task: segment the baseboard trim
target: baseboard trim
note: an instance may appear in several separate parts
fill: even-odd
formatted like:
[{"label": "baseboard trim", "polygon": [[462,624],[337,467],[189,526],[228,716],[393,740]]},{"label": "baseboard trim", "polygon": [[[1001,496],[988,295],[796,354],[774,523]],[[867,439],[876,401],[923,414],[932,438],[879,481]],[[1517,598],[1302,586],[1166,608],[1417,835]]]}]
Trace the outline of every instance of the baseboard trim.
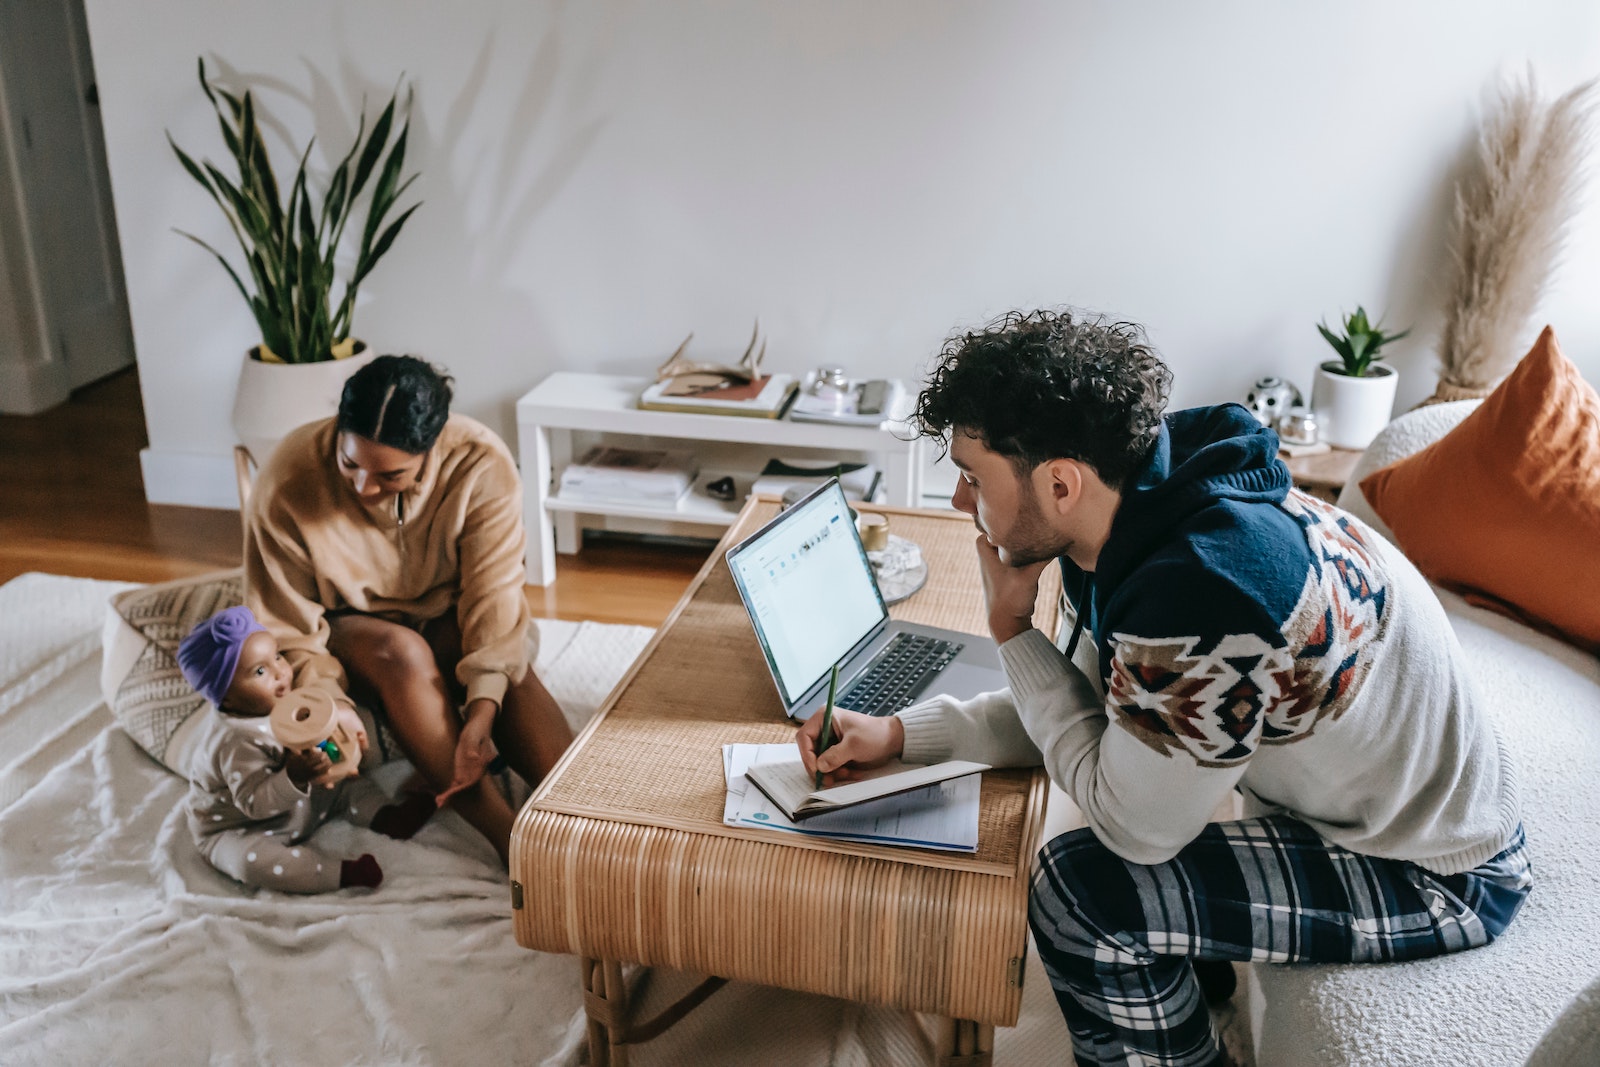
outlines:
[{"label": "baseboard trim", "polygon": [[232,455],[197,454],[144,448],[140,454],[141,466],[146,498],[148,503],[234,510],[239,508],[238,486]]}]

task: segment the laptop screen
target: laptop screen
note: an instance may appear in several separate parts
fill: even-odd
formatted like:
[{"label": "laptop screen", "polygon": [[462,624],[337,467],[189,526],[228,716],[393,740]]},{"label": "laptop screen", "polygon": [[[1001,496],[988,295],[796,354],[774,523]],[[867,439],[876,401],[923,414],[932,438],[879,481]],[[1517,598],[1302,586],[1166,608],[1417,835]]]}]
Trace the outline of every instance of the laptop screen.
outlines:
[{"label": "laptop screen", "polygon": [[888,615],[838,481],[832,480],[779,515],[775,520],[728,552],[728,563],[786,707],[791,707]]}]

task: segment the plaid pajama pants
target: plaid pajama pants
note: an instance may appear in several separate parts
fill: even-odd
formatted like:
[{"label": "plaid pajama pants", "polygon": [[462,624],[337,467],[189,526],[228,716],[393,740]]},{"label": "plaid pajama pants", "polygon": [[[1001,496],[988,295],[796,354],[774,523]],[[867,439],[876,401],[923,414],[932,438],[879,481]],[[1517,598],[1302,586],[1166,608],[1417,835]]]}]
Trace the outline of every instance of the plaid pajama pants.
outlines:
[{"label": "plaid pajama pants", "polygon": [[1360,855],[1329,844],[1305,824],[1282,814],[1210,825],[1172,860],[1156,865],[1131,864],[1112,853],[1087,828],[1060,836],[1043,848],[1032,888],[1029,917],[1038,950],[1068,1024],[1078,1065],[1200,1067],[1216,1062],[1221,1050],[1189,958],[1260,962],[1379,962],[1425,958],[1485,945],[1503,931],[1531,889],[1531,871],[1520,826],[1507,849],[1476,869],[1446,877],[1405,862]]}]

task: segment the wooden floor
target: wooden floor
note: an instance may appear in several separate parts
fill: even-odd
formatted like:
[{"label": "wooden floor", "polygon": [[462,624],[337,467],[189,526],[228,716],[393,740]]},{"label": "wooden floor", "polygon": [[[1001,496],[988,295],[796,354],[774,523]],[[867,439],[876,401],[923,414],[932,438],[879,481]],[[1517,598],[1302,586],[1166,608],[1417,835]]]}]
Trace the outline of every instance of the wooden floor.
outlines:
[{"label": "wooden floor", "polygon": [[[136,370],[127,370],[76,392],[68,402],[39,416],[0,416],[0,583],[28,571],[138,582],[155,582],[240,565],[242,536],[237,511],[149,505],[144,497],[138,452],[147,445]],[[559,556],[555,584],[526,589],[535,616],[659,626],[707,557],[707,549],[612,540],[592,543],[576,556]]]}]

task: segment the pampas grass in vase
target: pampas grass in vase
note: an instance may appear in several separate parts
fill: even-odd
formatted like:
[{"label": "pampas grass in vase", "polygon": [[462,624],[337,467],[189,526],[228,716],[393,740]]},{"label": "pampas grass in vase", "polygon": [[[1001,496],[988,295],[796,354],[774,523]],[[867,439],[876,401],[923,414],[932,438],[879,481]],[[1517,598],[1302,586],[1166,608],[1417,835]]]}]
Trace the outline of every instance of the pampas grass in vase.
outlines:
[{"label": "pampas grass in vase", "polygon": [[1586,81],[1548,104],[1541,103],[1532,70],[1525,77],[1502,85],[1484,121],[1478,144],[1481,173],[1457,188],[1455,219],[1455,277],[1449,293],[1439,351],[1441,362],[1439,386],[1425,404],[1486,396],[1522,355],[1527,343],[1520,339],[1543,294],[1577,204],[1584,162],[1591,144],[1596,80]]}]

